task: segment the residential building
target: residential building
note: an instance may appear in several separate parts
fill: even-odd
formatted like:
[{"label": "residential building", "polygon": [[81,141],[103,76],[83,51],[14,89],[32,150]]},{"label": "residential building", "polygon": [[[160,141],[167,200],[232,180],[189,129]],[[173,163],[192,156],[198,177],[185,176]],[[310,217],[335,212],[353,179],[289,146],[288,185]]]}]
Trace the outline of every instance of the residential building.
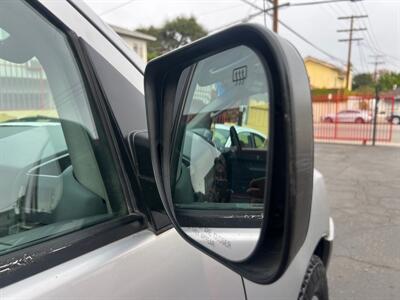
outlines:
[{"label": "residential building", "polygon": [[[341,89],[345,88],[346,84],[346,70],[339,67],[330,63],[310,56],[307,56],[304,60],[310,81],[311,89]],[[352,84],[352,75],[350,71],[350,79],[348,85],[348,89],[351,90]]]},{"label": "residential building", "polygon": [[[0,90],[0,122],[5,120],[30,116],[40,115],[47,116],[54,116],[55,111],[51,93],[46,75],[39,61],[35,58],[31,58],[29,61],[22,63],[16,63],[0,59],[0,86],[5,87]],[[146,62],[147,60],[147,42],[155,40],[155,37],[127,29],[115,26],[110,26],[117,32],[130,48],[134,51]],[[6,31],[0,29],[0,42],[6,40],[9,36]]]},{"label": "residential building", "polygon": [[155,41],[156,39],[155,37],[129,29],[124,28],[113,25],[110,25],[114,30],[126,43],[128,47],[134,51],[142,58],[144,62],[147,62],[147,43],[150,41]]},{"label": "residential building", "polygon": [[[45,73],[39,61],[34,57],[23,63],[18,63],[0,59],[0,88],[0,122],[8,119],[19,118],[27,116],[40,115],[53,115],[54,106],[53,108],[52,96],[50,91]],[[0,41],[4,42],[10,35],[0,28]]]}]

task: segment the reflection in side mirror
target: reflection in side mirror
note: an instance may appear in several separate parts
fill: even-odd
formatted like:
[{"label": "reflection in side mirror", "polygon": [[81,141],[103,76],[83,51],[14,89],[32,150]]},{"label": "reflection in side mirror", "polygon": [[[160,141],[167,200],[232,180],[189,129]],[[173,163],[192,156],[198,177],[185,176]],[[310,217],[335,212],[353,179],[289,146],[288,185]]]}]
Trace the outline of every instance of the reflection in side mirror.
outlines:
[{"label": "reflection in side mirror", "polygon": [[257,54],[248,47],[238,46],[204,59],[189,67],[195,69],[188,87],[173,152],[177,155],[172,160],[175,164],[172,169],[177,171],[172,175],[171,188],[174,212],[179,224],[187,235],[212,251],[232,261],[240,261],[246,259],[254,250],[257,244],[262,226],[267,182],[267,148],[269,132],[269,79],[263,63]]},{"label": "reflection in side mirror", "polygon": [[209,36],[171,52],[148,63],[145,72],[145,95],[151,154],[155,180],[162,202],[177,232],[190,244],[247,279],[260,284],[268,284],[277,280],[286,270],[302,248],[308,236],[313,190],[313,143],[311,98],[308,79],[303,60],[295,48],[282,38],[256,25],[247,24],[233,27]]}]

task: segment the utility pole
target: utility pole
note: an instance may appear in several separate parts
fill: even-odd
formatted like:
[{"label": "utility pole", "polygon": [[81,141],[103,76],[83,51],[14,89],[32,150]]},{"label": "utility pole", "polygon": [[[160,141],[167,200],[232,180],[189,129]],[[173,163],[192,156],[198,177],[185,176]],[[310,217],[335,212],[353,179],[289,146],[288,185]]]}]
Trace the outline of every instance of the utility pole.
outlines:
[{"label": "utility pole", "polygon": [[[279,21],[278,16],[278,11],[280,8],[290,6],[289,2],[279,5],[279,0],[263,0],[263,7],[261,7],[255,4],[249,0],[241,0],[241,1],[258,10],[258,12],[254,13],[243,19],[239,21],[244,22],[246,22],[253,18],[258,16],[262,14],[264,15],[264,24],[266,28],[266,14],[270,15],[268,11],[273,11],[272,15],[272,19],[273,23],[272,22],[273,31],[277,33],[278,31],[278,25]],[[271,6],[273,7],[266,7],[267,2],[273,5]]]},{"label": "utility pole", "polygon": [[342,20],[350,20],[350,28],[348,29],[341,29],[336,31],[341,32],[349,32],[349,38],[347,39],[340,39],[337,41],[342,42],[348,42],[348,54],[347,61],[346,80],[346,84],[345,88],[349,89],[350,78],[351,66],[351,62],[352,42],[355,41],[360,41],[364,39],[360,38],[353,38],[353,32],[358,31],[364,31],[368,29],[364,28],[354,28],[354,19],[366,18],[369,16],[365,15],[352,15],[350,16],[346,16],[340,17],[337,19]]},{"label": "utility pole", "polygon": [[278,15],[279,5],[278,0],[273,0],[273,30],[276,34],[278,31]]},{"label": "utility pole", "polygon": [[376,84],[378,80],[378,66],[384,64],[385,62],[379,59],[384,57],[384,55],[371,55],[372,58],[374,58],[374,61],[369,63],[374,65],[374,75],[373,77]]},{"label": "utility pole", "polygon": [[375,60],[375,61],[370,63],[374,65],[374,72],[375,92],[374,110],[373,121],[372,144],[372,146],[376,144],[377,126],[378,104],[380,100],[378,80],[378,65],[384,64],[385,63],[379,59],[385,56],[383,55],[371,55]]}]

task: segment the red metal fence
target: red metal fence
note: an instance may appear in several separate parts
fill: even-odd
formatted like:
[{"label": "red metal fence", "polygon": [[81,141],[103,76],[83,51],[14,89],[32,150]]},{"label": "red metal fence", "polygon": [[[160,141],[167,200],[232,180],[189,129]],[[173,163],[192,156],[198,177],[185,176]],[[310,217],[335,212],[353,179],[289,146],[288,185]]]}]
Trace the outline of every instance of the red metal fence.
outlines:
[{"label": "red metal fence", "polygon": [[[333,140],[356,141],[360,141],[365,143],[373,140],[375,130],[375,141],[380,142],[391,142],[392,138],[393,126],[391,121],[394,111],[394,97],[381,98],[377,102],[373,96],[364,95],[362,96],[337,96],[331,97],[325,96],[313,97],[313,112],[314,134],[315,140],[324,140],[328,141]],[[377,111],[376,118],[376,126],[375,123],[375,110]]]}]

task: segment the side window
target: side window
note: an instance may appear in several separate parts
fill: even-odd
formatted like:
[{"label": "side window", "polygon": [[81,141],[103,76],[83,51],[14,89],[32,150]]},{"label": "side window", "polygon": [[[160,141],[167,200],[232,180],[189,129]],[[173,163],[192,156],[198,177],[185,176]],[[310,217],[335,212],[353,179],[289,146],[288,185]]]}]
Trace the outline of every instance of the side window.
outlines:
[{"label": "side window", "polygon": [[222,129],[218,128],[218,125],[216,125],[213,132],[213,136],[212,141],[218,149],[223,150],[227,147],[231,146],[230,145],[230,135],[229,130],[225,129]]},{"label": "side window", "polygon": [[266,139],[256,134],[253,134],[255,146],[255,148],[260,149],[266,148]]},{"label": "side window", "polygon": [[253,148],[252,141],[251,133],[247,132],[241,132],[237,134],[242,147],[245,148]]},{"label": "side window", "polygon": [[98,117],[92,112],[87,92],[77,64],[65,35],[45,20],[23,1],[0,1],[0,184],[0,255],[24,247],[101,222],[127,213],[120,183],[116,175],[116,167],[112,161],[105,135],[98,123]]}]

